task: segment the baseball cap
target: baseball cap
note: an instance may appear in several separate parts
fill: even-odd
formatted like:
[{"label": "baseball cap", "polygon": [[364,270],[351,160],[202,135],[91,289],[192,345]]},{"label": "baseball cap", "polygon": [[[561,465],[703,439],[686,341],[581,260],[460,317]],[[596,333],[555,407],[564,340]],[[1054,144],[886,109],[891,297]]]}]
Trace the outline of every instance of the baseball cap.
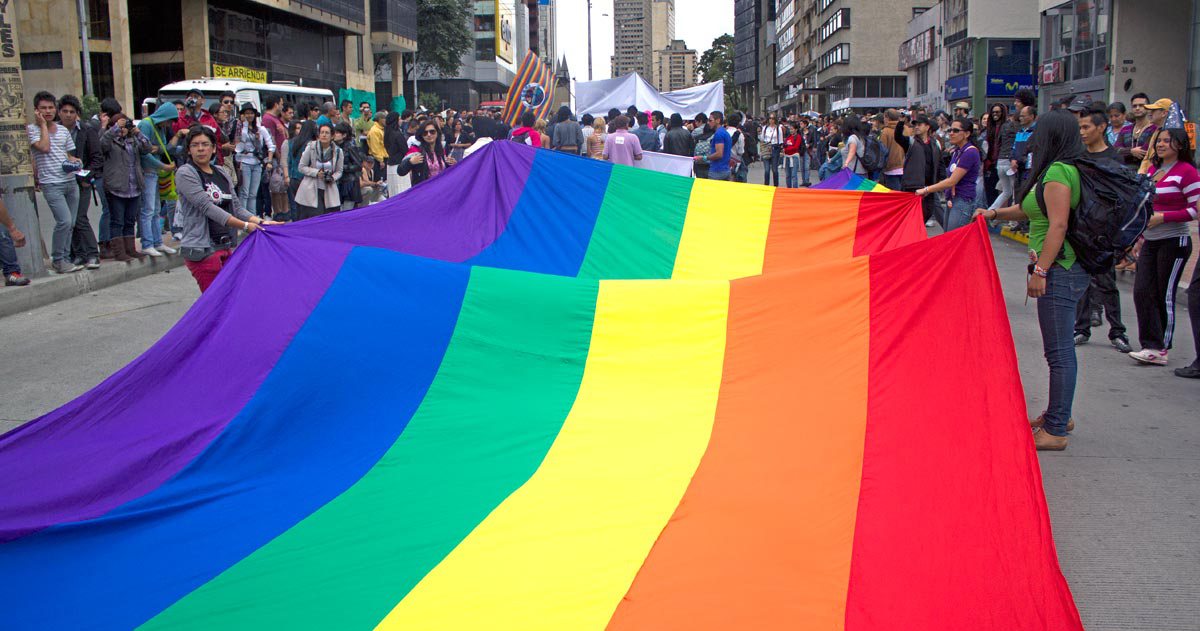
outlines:
[{"label": "baseball cap", "polygon": [[205,99],[204,93],[198,88],[190,88],[186,94],[188,96],[195,95]]},{"label": "baseball cap", "polygon": [[1154,102],[1146,105],[1145,108],[1151,110],[1169,110],[1173,104],[1173,100],[1166,98],[1161,98]]},{"label": "baseball cap", "polygon": [[1091,96],[1086,94],[1075,96],[1074,98],[1067,107],[1068,110],[1074,112],[1083,112],[1089,110],[1093,100]]}]

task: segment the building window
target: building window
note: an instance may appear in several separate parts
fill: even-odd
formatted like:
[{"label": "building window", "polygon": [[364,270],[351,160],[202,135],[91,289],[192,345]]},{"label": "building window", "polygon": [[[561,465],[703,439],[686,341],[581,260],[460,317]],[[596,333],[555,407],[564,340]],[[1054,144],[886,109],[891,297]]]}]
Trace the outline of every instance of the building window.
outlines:
[{"label": "building window", "polygon": [[955,76],[969,73],[973,71],[974,51],[973,41],[965,41],[945,48],[945,53],[948,57],[949,75]]},{"label": "building window", "polygon": [[22,70],[26,71],[39,70],[54,70],[63,68],[62,53],[59,51],[51,51],[49,52],[27,53],[21,53],[20,57]]},{"label": "building window", "polygon": [[820,7],[818,12],[823,12],[829,8],[836,0],[820,0]]},{"label": "building window", "polygon": [[211,63],[242,66],[268,71],[268,80],[294,81],[308,87],[318,87],[336,90],[345,85],[347,39],[343,31],[294,16],[249,3],[224,4],[226,0],[210,0],[208,7]]},{"label": "building window", "polygon": [[109,4],[108,0],[87,0],[87,6],[88,28],[88,37],[91,39],[106,40],[110,39],[109,16]]},{"label": "building window", "polygon": [[1063,68],[1063,77],[1068,80],[1084,79],[1105,74],[1108,62],[1109,33],[1108,28],[1110,0],[1072,0],[1062,6],[1046,12],[1043,17],[1043,39],[1040,47],[1046,56],[1046,61],[1061,61]]},{"label": "building window", "polygon": [[850,27],[850,9],[839,9],[821,26],[818,37],[818,42],[823,42],[834,35],[839,30]]},{"label": "building window", "polygon": [[848,64],[850,60],[850,48],[848,43],[844,43],[835,46],[827,51],[821,56],[819,64],[819,69],[823,71],[837,64]]},{"label": "building window", "polygon": [[917,68],[916,85],[916,90],[917,94],[925,94],[929,92],[929,68],[930,64],[926,63]]}]

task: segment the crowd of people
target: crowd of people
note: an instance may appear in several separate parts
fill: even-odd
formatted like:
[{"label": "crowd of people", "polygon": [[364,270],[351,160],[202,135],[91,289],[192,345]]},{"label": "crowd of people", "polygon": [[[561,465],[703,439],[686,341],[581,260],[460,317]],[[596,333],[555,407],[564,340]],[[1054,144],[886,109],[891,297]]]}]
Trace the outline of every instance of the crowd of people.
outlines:
[{"label": "crowd of people", "polygon": [[[370,103],[288,103],[269,96],[259,108],[227,91],[212,99],[194,89],[182,100],[162,104],[136,124],[114,99],[104,99],[98,114],[86,121],[78,98],[39,92],[34,98],[35,118],[28,127],[37,183],[55,219],[50,254],[52,271],[62,274],[98,267],[104,257],[121,261],[181,253],[203,292],[228,258],[236,233],[367,205],[446,172],[481,143],[500,140],[632,166],[649,151],[690,158],[694,177],[746,183],[751,163],[762,161],[764,185],[799,188],[846,170],[922,197],[926,223],[950,231],[966,225],[979,215],[1025,233],[1030,245],[1029,296],[1039,298],[1039,315],[1051,377],[1051,405],[1034,424],[1043,427],[1039,446],[1064,446],[1076,369],[1074,350],[1108,319],[1110,345],[1142,364],[1167,365],[1175,326],[1175,294],[1192,247],[1188,223],[1197,220],[1200,180],[1178,107],[1170,99],[1134,94],[1128,107],[1076,97],[1053,103],[1050,112],[1039,117],[1035,94],[1025,89],[1016,94],[1011,107],[997,102],[976,119],[965,101],[954,105],[952,114],[920,108],[834,115],[753,116],[715,111],[685,119],[677,113],[611,109],[607,116],[575,115],[564,105],[547,122],[526,111],[511,128],[498,111],[373,112]],[[1067,218],[1079,202],[1082,188],[1076,162],[1085,159],[1119,162],[1153,180],[1157,193],[1146,233],[1110,271],[1089,275],[1078,266],[1066,233]],[[7,285],[26,285],[14,255],[25,239],[0,208],[0,256]],[[1139,350],[1134,352],[1120,310],[1116,273],[1133,272]],[[1192,326],[1200,342],[1200,279],[1193,277],[1188,294]],[[98,231],[91,226],[87,212],[94,196],[103,208]],[[1197,361],[1174,372],[1181,377],[1200,378],[1200,348]]]}]

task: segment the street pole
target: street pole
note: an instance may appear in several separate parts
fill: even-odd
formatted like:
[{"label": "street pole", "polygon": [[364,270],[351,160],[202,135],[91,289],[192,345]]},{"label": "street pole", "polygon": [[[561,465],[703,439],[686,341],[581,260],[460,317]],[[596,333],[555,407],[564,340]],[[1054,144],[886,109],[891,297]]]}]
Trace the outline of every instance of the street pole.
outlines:
[{"label": "street pole", "polygon": [[412,78],[414,95],[414,102],[407,108],[415,112],[419,108],[418,79],[417,75],[418,61],[417,52],[412,53],[413,64],[412,68],[413,80]]},{"label": "street pole", "polygon": [[83,93],[85,95],[92,94],[92,71],[90,61],[90,50],[88,38],[88,14],[85,0],[77,0],[77,8],[79,19],[79,33],[81,40],[82,47]]},{"label": "street pole", "polygon": [[[592,80],[592,0],[588,0],[588,81]],[[84,0],[78,0],[81,2]]]}]

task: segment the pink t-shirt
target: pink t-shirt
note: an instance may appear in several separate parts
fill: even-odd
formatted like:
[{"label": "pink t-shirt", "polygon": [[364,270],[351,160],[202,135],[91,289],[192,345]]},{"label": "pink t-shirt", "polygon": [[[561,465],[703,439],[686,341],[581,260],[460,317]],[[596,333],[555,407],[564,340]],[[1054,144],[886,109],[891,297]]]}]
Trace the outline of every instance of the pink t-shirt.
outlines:
[{"label": "pink t-shirt", "polygon": [[642,159],[642,150],[639,139],[627,130],[619,129],[608,135],[605,141],[604,154],[611,163],[633,166],[635,159]]}]

